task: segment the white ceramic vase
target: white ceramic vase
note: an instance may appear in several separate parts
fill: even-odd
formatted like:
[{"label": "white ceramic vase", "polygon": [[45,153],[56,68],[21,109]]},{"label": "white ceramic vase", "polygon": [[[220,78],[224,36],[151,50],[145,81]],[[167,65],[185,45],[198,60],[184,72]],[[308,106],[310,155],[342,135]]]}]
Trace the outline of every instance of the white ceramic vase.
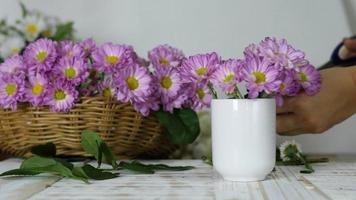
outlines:
[{"label": "white ceramic vase", "polygon": [[214,99],[211,106],[212,126],[212,140],[213,162],[214,169],[226,180],[235,181],[257,181],[264,180],[272,170],[275,164],[276,142],[276,105],[274,99]]}]

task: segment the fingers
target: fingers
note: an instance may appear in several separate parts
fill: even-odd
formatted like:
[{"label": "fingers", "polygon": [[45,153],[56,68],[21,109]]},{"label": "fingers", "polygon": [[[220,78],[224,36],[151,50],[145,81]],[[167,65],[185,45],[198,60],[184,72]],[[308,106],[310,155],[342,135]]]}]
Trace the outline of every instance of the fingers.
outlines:
[{"label": "fingers", "polygon": [[344,41],[344,45],[348,50],[352,51],[356,51],[356,39],[345,39]]},{"label": "fingers", "polygon": [[283,114],[292,113],[294,110],[294,104],[295,100],[293,100],[297,97],[284,97],[284,101],[282,106],[281,107],[277,107],[277,114]]},{"label": "fingers", "polygon": [[298,124],[297,116],[293,114],[281,114],[277,115],[277,133],[281,135],[295,135],[299,133],[301,128],[301,126],[299,122]]}]

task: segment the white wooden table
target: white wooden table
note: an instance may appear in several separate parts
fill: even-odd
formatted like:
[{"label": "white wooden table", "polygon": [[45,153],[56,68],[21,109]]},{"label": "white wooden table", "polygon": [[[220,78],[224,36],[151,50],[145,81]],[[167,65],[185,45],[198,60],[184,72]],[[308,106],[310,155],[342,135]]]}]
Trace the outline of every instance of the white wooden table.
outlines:
[{"label": "white wooden table", "polygon": [[[241,183],[224,181],[213,171],[212,167],[199,160],[171,160],[149,161],[152,163],[162,163],[172,165],[189,165],[197,167],[193,170],[178,172],[174,172],[162,171],[152,175],[137,175],[126,173],[117,178],[103,181],[91,181],[91,184],[85,184],[79,181],[46,176],[26,177],[12,177],[0,179],[0,199],[12,200],[23,199],[41,200],[54,199],[159,199],[236,199],[269,199],[273,200],[286,199],[356,199],[356,157],[336,157],[336,159],[326,163],[318,164],[314,165],[316,172],[312,174],[299,174],[300,167],[293,166],[291,167],[280,166],[276,167],[276,171],[270,174],[267,180],[260,182]],[[0,162],[0,173],[10,169],[17,168],[20,164],[21,160],[17,159],[9,159]]]}]

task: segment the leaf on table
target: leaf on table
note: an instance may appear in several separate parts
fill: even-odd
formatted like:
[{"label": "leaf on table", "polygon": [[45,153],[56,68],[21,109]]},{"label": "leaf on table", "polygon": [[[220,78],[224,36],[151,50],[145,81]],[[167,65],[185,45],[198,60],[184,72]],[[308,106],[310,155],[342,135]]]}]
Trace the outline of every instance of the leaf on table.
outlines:
[{"label": "leaf on table", "polygon": [[51,173],[70,178],[74,178],[74,176],[72,173],[71,169],[68,168],[60,162],[59,162],[52,158],[47,158],[38,156],[34,156],[34,157],[29,158],[24,161],[23,162],[20,167],[20,169],[28,170],[36,172],[45,173]]},{"label": "leaf on table", "polygon": [[[176,171],[182,171],[194,169],[194,167],[192,166],[170,166],[163,164],[146,164],[146,166],[153,170],[159,170]],[[135,161],[133,162],[137,162],[139,161]],[[145,164],[139,163],[143,165]]]},{"label": "leaf on table", "polygon": [[71,170],[74,168],[74,165],[71,163],[63,159],[59,158],[54,158],[54,160],[60,163]]},{"label": "leaf on table", "polygon": [[116,169],[118,167],[117,162],[117,160],[115,156],[105,142],[102,141],[100,145],[100,149],[104,158],[104,160],[107,164],[111,164],[114,169]]},{"label": "leaf on table", "polygon": [[151,174],[155,173],[155,170],[163,170],[176,171],[180,171],[189,170],[195,168],[192,166],[170,166],[163,164],[144,164],[138,161],[134,161],[130,162],[121,161],[118,167],[140,173]]},{"label": "leaf on table", "polygon": [[12,170],[11,170],[4,172],[1,174],[0,175],[1,176],[31,176],[36,175],[42,173],[40,172],[24,169],[14,169]]},{"label": "leaf on table", "polygon": [[112,165],[114,169],[117,168],[117,160],[115,156],[107,145],[100,137],[97,133],[90,131],[83,131],[81,135],[81,141],[83,149],[88,153],[92,155],[96,158],[98,162],[98,166],[100,167],[102,161],[103,162]]},{"label": "leaf on table", "polygon": [[150,168],[140,163],[136,162],[129,162],[121,161],[118,166],[123,169],[129,170],[138,173],[149,174],[153,174],[156,172]]},{"label": "leaf on table", "polygon": [[83,170],[82,167],[75,167],[72,169],[72,173],[76,179],[78,179],[84,181],[85,183],[89,183],[88,178],[89,180],[89,178]]},{"label": "leaf on table", "polygon": [[198,116],[197,116],[196,112],[188,108],[182,109],[175,109],[173,113],[171,113],[161,110],[155,112],[155,116],[158,118],[159,122],[163,125],[167,132],[170,140],[174,144],[187,144],[192,143],[196,139],[200,132],[200,128]]},{"label": "leaf on table", "polygon": [[98,169],[92,166],[87,164],[82,167],[81,168],[84,173],[90,178],[96,180],[103,180],[115,178],[119,176],[119,174],[117,173],[115,173],[104,171],[100,169]]},{"label": "leaf on table", "polygon": [[32,147],[31,149],[31,153],[39,156],[46,157],[55,157],[56,155],[56,148],[55,144],[51,143],[47,143],[45,144],[37,145]]}]

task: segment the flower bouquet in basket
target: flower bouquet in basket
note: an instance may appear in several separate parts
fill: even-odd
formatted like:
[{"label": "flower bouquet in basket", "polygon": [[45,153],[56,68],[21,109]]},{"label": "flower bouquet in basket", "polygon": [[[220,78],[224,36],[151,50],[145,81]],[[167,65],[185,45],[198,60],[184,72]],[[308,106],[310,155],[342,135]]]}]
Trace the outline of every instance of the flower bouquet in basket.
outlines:
[{"label": "flower bouquet in basket", "polygon": [[[1,109],[0,133],[1,150],[18,155],[25,155],[31,146],[48,142],[55,142],[60,155],[86,155],[81,151],[80,142],[80,132],[84,130],[98,131],[118,155],[135,157],[143,155],[153,157],[169,154],[173,149],[172,144],[185,144],[193,142],[199,134],[200,130],[198,118],[195,112],[210,104],[211,96],[206,84],[201,78],[211,74],[210,66],[220,63],[220,59],[216,53],[194,56],[186,59],[181,51],[167,45],[161,45],[148,52],[149,61],[140,58],[130,45],[106,43],[98,47],[93,39],[87,39],[79,43],[68,41],[57,42],[50,39],[41,38],[29,44],[21,54],[16,54],[6,59],[0,66],[0,105]],[[169,135],[162,134],[161,127]]]}]

